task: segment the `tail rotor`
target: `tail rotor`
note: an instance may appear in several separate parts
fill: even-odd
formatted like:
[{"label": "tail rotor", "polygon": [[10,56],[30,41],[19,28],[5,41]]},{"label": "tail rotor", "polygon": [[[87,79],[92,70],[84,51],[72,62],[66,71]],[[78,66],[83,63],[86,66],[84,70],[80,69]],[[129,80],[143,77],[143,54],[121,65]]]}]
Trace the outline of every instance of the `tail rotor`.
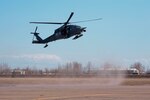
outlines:
[{"label": "tail rotor", "polygon": [[31,32],[31,34],[40,34],[38,33],[37,32],[38,26],[37,28],[37,25],[34,32]]},{"label": "tail rotor", "polygon": [[36,32],[38,28],[37,25],[34,33],[36,33]]},{"label": "tail rotor", "polygon": [[35,31],[30,33],[33,34],[33,37],[32,41],[34,41],[34,36],[40,34],[38,33],[37,32],[38,27],[36,25]]}]

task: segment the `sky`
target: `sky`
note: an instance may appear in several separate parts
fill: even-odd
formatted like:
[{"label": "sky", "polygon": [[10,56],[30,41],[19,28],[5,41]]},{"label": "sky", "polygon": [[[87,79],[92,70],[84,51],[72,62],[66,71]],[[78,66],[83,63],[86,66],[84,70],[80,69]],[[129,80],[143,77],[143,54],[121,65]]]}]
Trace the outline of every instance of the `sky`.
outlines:
[{"label": "sky", "polygon": [[[149,47],[150,39],[150,0],[0,0],[0,39],[0,63],[6,63],[13,67],[18,67],[35,66],[40,68],[49,67],[49,68],[54,67],[60,64],[64,64],[68,62],[76,61],[85,64],[90,61],[95,65],[98,66],[106,62],[109,62],[125,66],[129,66],[135,62],[140,62],[146,66],[150,66],[150,45]],[[38,31],[41,37],[45,38],[53,34],[55,29],[61,26],[59,25],[41,25],[29,24],[30,21],[40,21],[61,22],[65,22],[68,18],[71,12],[75,12],[70,22],[93,19],[98,18],[103,18],[102,20],[91,22],[80,23],[76,24],[83,27],[87,27],[87,32],[84,33],[84,36],[76,40],[68,39],[51,42],[47,48],[43,48],[44,45],[38,45],[32,44],[32,40],[33,36],[29,33],[34,31],[36,26],[38,26]]]}]

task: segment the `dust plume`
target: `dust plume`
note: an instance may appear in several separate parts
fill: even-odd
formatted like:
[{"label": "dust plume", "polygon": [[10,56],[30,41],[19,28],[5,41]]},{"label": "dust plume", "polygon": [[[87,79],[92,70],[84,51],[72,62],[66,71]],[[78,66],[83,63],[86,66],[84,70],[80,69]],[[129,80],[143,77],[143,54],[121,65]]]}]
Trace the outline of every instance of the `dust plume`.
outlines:
[{"label": "dust plume", "polygon": [[101,84],[106,85],[119,85],[124,81],[126,73],[125,75],[125,71],[121,66],[110,63],[104,63],[99,70],[99,72],[97,76],[98,77],[103,78],[104,82]]}]

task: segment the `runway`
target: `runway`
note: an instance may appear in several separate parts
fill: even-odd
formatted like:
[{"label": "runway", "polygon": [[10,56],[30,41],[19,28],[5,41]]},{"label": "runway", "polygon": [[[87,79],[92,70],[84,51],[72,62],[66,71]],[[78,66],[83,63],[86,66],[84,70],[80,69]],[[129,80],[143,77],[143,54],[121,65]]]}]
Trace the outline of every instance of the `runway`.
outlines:
[{"label": "runway", "polygon": [[[1,79],[0,80],[0,100],[149,100],[150,96],[150,86],[149,84],[137,85],[131,85],[111,84],[106,84],[102,83],[107,81],[104,79],[93,79],[89,78],[85,79],[71,79],[73,78],[61,79],[57,78],[53,79],[47,78],[49,79],[42,79],[38,78],[34,79],[19,79],[15,78],[17,79],[6,79],[5,81]],[[150,79],[146,79],[141,81],[144,81],[143,82],[148,80]],[[134,80],[137,81],[137,80],[138,79]],[[140,82],[141,80],[141,79],[139,80]],[[27,80],[26,81],[26,82],[23,81]],[[7,81],[7,85],[6,83]]]}]

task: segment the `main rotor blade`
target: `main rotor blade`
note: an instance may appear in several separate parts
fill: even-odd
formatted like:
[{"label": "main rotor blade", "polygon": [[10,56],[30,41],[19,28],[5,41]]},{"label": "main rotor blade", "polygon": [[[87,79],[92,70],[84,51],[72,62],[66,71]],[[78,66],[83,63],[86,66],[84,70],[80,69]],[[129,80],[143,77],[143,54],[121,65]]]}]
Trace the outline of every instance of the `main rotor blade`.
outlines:
[{"label": "main rotor blade", "polygon": [[36,24],[63,24],[65,23],[53,22],[31,22],[29,23]]},{"label": "main rotor blade", "polygon": [[67,21],[64,23],[65,25],[68,24],[74,13],[75,12],[72,12],[69,17]]},{"label": "main rotor blade", "polygon": [[81,21],[71,22],[69,23],[79,23],[92,21],[102,20],[102,18],[97,18],[97,19],[85,20]]}]

